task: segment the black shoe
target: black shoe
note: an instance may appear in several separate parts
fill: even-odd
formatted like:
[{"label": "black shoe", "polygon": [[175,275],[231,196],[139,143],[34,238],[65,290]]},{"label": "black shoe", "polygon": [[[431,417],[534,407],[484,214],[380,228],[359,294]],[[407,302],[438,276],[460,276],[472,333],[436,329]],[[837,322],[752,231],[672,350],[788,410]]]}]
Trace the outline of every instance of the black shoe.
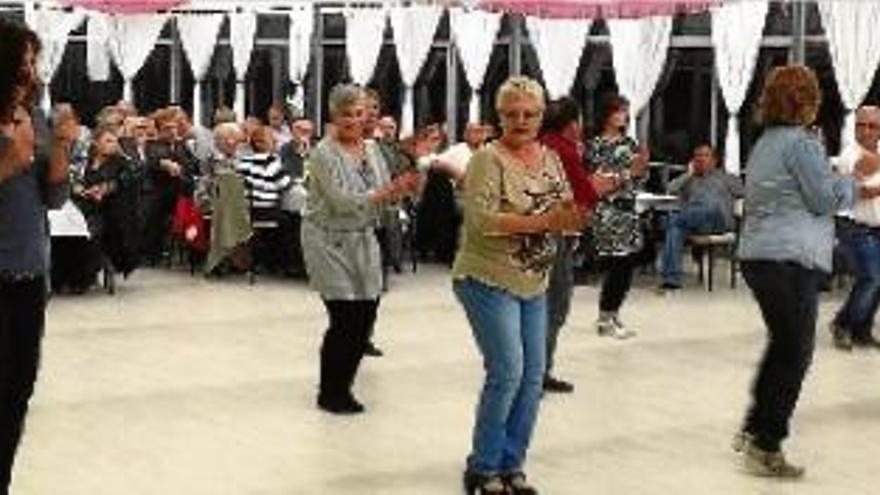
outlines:
[{"label": "black shoe", "polygon": [[853,342],[849,330],[835,322],[833,320],[830,326],[834,346],[840,350],[851,351],[853,347]]},{"label": "black shoe", "polygon": [[870,334],[867,338],[852,339],[852,345],[859,348],[864,349],[869,349],[880,350],[880,340]]},{"label": "black shoe", "polygon": [[663,282],[659,287],[660,290],[665,291],[674,291],[679,290],[683,287],[679,284],[678,284],[667,282]]},{"label": "black shoe", "polygon": [[545,392],[558,393],[564,393],[566,394],[574,392],[574,387],[571,383],[554,377],[550,375],[544,377],[543,385],[543,389]]},{"label": "black shoe", "polygon": [[509,495],[508,486],[505,481],[499,475],[485,475],[468,470],[464,472],[463,479],[464,490],[466,495]]},{"label": "black shoe", "polygon": [[504,476],[504,480],[511,495],[538,495],[538,490],[529,484],[524,473],[520,472],[516,472]]},{"label": "black shoe", "polygon": [[329,413],[343,415],[350,415],[363,413],[366,410],[364,406],[352,396],[334,397],[319,395],[317,402],[318,407],[322,410]]},{"label": "black shoe", "polygon": [[368,342],[365,349],[364,354],[365,356],[374,357],[381,357],[385,355],[382,350],[375,346],[374,342]]}]

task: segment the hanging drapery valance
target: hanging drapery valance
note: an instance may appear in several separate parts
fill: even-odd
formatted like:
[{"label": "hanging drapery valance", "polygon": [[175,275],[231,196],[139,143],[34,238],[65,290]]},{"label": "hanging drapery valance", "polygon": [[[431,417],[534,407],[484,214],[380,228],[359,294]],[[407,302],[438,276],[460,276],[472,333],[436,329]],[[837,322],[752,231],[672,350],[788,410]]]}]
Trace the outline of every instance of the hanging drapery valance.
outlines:
[{"label": "hanging drapery valance", "polygon": [[161,11],[166,11],[190,3],[188,0],[58,0],[61,5],[79,7],[87,9],[116,14],[149,13],[153,13]]},{"label": "hanging drapery valance", "polygon": [[501,20],[501,14],[497,13],[477,11],[467,11],[460,8],[453,8],[450,12],[451,33],[463,67],[465,75],[472,90],[469,108],[469,121],[475,123],[480,122],[480,94],[491,57]]},{"label": "hanging drapery valance", "polygon": [[669,15],[707,11],[711,6],[720,4],[723,0],[461,0],[455,2],[483,9],[508,13],[517,13],[540,17],[567,18],[636,18],[661,15]]}]

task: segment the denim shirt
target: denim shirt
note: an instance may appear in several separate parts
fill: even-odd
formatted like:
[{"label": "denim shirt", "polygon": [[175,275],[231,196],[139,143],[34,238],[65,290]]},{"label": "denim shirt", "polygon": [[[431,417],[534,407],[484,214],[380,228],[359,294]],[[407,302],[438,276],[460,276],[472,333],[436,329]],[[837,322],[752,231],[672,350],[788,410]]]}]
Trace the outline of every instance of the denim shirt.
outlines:
[{"label": "denim shirt", "polygon": [[757,142],[749,158],[746,170],[746,190],[744,210],[744,221],[738,257],[744,260],[761,260],[794,262],[806,268],[828,272],[832,270],[832,251],[834,235],[833,215],[838,209],[851,207],[856,196],[856,183],[851,177],[833,176],[824,147],[815,137],[799,127],[779,126],[768,128]]}]

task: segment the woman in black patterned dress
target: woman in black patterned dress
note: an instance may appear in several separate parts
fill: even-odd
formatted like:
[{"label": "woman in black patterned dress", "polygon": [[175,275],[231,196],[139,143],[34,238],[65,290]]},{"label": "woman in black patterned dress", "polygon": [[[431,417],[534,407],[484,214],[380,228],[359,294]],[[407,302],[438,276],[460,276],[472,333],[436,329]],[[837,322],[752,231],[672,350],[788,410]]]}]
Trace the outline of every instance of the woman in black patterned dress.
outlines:
[{"label": "woman in black patterned dress", "polygon": [[598,127],[599,134],[590,142],[588,160],[597,174],[616,176],[620,185],[616,192],[605,197],[599,202],[592,225],[597,254],[602,259],[607,270],[602,284],[599,307],[599,316],[596,326],[599,335],[623,339],[632,337],[636,334],[623,326],[618,314],[630,288],[637,255],[643,247],[644,239],[638,215],[635,209],[637,190],[646,175],[649,157],[647,149],[639,146],[635,140],[625,134],[629,118],[629,101],[613,93],[603,100]]}]

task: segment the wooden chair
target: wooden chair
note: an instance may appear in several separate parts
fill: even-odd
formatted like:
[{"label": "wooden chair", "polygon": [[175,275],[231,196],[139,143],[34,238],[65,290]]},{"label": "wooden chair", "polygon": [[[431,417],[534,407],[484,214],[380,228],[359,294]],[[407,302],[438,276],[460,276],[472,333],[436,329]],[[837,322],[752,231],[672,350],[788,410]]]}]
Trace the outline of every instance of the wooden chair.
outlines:
[{"label": "wooden chair", "polygon": [[[708,291],[712,292],[714,285],[714,268],[716,256],[720,252],[726,253],[730,263],[730,287],[735,290],[737,281],[737,273],[739,269],[736,253],[738,247],[740,226],[743,213],[743,200],[739,199],[734,202],[735,225],[733,230],[721,233],[705,234],[695,234],[688,236],[687,240],[693,250],[698,266],[699,279],[701,283],[706,283]],[[708,266],[705,265],[708,258]]]}]

